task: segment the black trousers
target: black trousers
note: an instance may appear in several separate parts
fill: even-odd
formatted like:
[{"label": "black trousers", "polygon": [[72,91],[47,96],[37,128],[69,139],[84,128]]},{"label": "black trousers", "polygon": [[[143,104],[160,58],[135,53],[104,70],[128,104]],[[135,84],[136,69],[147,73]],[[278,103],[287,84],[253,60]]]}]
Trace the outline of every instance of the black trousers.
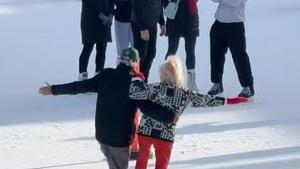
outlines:
[{"label": "black trousers", "polygon": [[157,31],[157,27],[154,27],[150,29],[148,29],[150,35],[150,39],[147,41],[141,39],[140,31],[136,23],[133,22],[131,23],[132,27],[134,43],[134,47],[138,50],[140,57],[141,61],[140,62],[140,69],[143,74],[144,74],[146,81],[145,79],[146,83],[148,80],[149,74],[151,67],[153,61],[156,55],[156,51]]},{"label": "black trousers", "polygon": [[[188,37],[184,37],[185,42],[186,60],[186,65],[187,69],[195,69],[195,49],[196,41],[197,37],[195,36],[186,36]],[[180,36],[176,36],[170,35],[168,37],[168,50],[165,58],[166,60],[169,55],[175,55],[177,51],[179,46]]]},{"label": "black trousers", "polygon": [[235,66],[238,75],[239,81],[242,87],[246,87],[252,85],[253,85],[253,79],[249,57],[246,51],[246,47],[245,28],[243,22],[235,23],[222,23],[218,21],[215,21],[211,28],[210,33],[210,51],[211,73],[211,81],[214,83],[218,83],[222,82],[222,78],[223,74],[225,59],[225,55],[228,49],[230,50]]},{"label": "black trousers", "polygon": [[[87,69],[90,56],[92,51],[95,44],[93,43],[88,43],[83,45],[83,48],[79,58],[79,73],[86,72],[87,72]],[[96,72],[102,71],[104,67],[106,55],[106,51],[107,43],[105,42],[101,42],[103,43],[96,43],[96,55],[95,62],[96,66],[95,71]]]}]

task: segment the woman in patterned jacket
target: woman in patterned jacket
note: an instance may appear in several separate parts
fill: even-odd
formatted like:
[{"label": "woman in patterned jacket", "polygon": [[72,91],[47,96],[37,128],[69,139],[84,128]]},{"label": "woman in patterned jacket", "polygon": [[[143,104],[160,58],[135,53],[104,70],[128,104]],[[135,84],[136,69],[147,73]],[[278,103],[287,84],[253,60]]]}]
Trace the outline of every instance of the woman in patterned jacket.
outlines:
[{"label": "woman in patterned jacket", "polygon": [[130,89],[130,98],[136,100],[138,106],[143,114],[138,130],[140,149],[140,153],[137,160],[135,169],[146,169],[151,146],[153,145],[154,147],[156,159],[156,165],[155,169],[167,169],[168,167],[170,157],[175,135],[175,127],[179,117],[191,102],[193,106],[200,107],[207,107],[220,106],[226,104],[235,104],[248,101],[248,99],[239,97],[233,98],[228,98],[199,94],[187,89],[183,88],[184,77],[183,74],[182,65],[178,57],[170,56],[160,68],[160,83],[147,84],[137,79],[132,82]]}]

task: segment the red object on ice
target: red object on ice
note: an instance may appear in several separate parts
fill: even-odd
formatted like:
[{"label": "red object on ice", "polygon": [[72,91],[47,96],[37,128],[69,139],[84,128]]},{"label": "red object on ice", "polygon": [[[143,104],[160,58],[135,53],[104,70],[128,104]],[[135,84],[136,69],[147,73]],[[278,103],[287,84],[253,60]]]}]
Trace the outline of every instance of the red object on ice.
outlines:
[{"label": "red object on ice", "polygon": [[237,104],[247,102],[249,101],[248,98],[242,97],[236,97],[232,98],[227,98],[227,104]]}]

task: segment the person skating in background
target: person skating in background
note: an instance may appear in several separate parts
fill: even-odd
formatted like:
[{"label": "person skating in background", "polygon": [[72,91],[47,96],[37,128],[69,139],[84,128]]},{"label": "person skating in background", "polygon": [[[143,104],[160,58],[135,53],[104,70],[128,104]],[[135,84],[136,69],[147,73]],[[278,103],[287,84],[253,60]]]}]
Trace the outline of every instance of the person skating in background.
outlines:
[{"label": "person skating in background", "polygon": [[211,88],[207,93],[211,95],[216,95],[222,93],[223,91],[222,77],[224,68],[225,58],[228,48],[231,52],[232,56],[238,76],[239,81],[242,87],[242,91],[237,96],[249,97],[254,96],[255,92],[254,93],[253,79],[249,57],[246,51],[246,42],[244,20],[245,22],[245,12],[246,0],[211,0],[219,4],[215,15],[216,20],[212,26],[210,32],[210,47],[211,77],[211,81],[213,84]]},{"label": "person skating in background", "polygon": [[43,86],[38,91],[43,95],[52,95],[75,94],[90,92],[95,92],[99,95],[97,97],[95,122],[96,132],[96,138],[100,144],[102,151],[106,157],[110,169],[127,169],[130,152],[129,148],[133,138],[135,129],[134,120],[137,107],[133,100],[129,98],[129,90],[132,79],[134,76],[133,71],[135,66],[139,60],[138,51],[133,48],[128,48],[123,50],[122,54],[120,58],[120,63],[116,69],[110,68],[106,68],[94,77],[86,80],[63,84]]},{"label": "person skating in background", "polygon": [[[197,2],[199,0],[178,0],[174,1],[178,4],[178,8],[176,12],[175,18],[167,18],[166,27],[166,36],[168,36],[168,50],[166,56],[175,55],[178,49],[179,45],[180,38],[183,37],[185,41],[186,62],[185,60],[187,71],[187,87],[191,90],[198,91],[198,88],[196,84],[195,59],[196,61],[195,54],[195,49],[197,37],[199,36],[199,20]],[[163,0],[165,8],[169,4],[170,0]]]},{"label": "person skating in background", "polygon": [[139,52],[141,60],[140,63],[141,71],[144,75],[147,82],[148,80],[149,74],[152,63],[156,55],[156,51],[157,29],[157,23],[159,23],[161,29],[160,34],[161,36],[165,34],[166,30],[164,17],[163,15],[162,0],[133,0],[133,10],[131,19],[132,31],[133,29],[134,46]]},{"label": "person skating in background", "polygon": [[93,49],[96,44],[95,73],[96,74],[103,70],[105,62],[107,43],[112,41],[111,34],[111,28],[114,9],[113,1],[109,0],[82,0],[81,23],[81,31],[83,48],[79,58],[79,75],[78,80],[84,80],[88,78],[88,74],[87,69],[90,56]]},{"label": "person skating in background", "polygon": [[138,130],[140,147],[140,153],[137,160],[135,169],[146,169],[147,167],[148,158],[151,146],[153,145],[155,152],[156,160],[155,169],[167,169],[173,145],[175,134],[175,128],[179,117],[190,103],[197,107],[207,107],[220,106],[226,104],[235,104],[249,101],[244,97],[228,98],[200,94],[182,87],[184,80],[182,66],[180,60],[176,57],[170,56],[160,68],[160,83],[154,83],[148,84],[138,80],[133,81],[130,88],[130,98],[137,100],[137,104],[142,113],[143,113]]},{"label": "person skating in background", "polygon": [[[123,49],[128,48],[129,46],[133,47],[133,37],[130,20],[131,20],[132,7],[132,3],[131,0],[114,0],[115,8],[116,6],[115,11],[114,13],[115,15],[114,25],[115,29],[115,33],[116,45],[117,49],[118,57],[120,57]],[[117,57],[117,63],[119,59]]]}]

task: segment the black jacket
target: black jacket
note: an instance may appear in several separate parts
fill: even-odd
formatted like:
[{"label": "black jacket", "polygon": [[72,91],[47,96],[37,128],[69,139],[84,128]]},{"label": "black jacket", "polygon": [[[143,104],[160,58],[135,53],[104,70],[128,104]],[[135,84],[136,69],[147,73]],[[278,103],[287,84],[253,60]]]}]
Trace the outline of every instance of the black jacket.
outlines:
[{"label": "black jacket", "polygon": [[98,15],[101,13],[108,15],[110,14],[113,15],[114,6],[112,0],[82,0],[81,24],[82,42],[84,44],[89,43],[110,42],[112,41],[111,34],[111,28],[112,27],[103,25],[101,20],[99,19]]},{"label": "black jacket", "polygon": [[136,109],[135,103],[129,97],[129,89],[132,77],[130,74],[131,68],[128,67],[122,64],[121,64],[115,69],[109,68],[105,69],[99,74],[93,78],[88,80],[82,81],[59,85],[52,86],[52,92],[54,95],[65,94],[75,94],[89,92],[96,92],[98,93],[96,109],[95,128],[96,126],[96,138],[99,142],[115,147],[125,147],[131,144],[134,132],[134,120]]},{"label": "black jacket", "polygon": [[140,31],[141,30],[149,29],[151,30],[156,29],[158,22],[160,25],[164,25],[165,23],[164,19],[163,12],[162,0],[132,0],[133,2],[133,10],[132,14],[131,21],[137,24]]},{"label": "black jacket", "polygon": [[[180,0],[179,4],[178,5],[178,9],[174,20],[170,19],[167,19],[166,25],[167,29],[166,36],[178,36],[183,37],[190,36],[194,37],[195,36],[199,36],[199,19],[198,10],[195,14],[191,14],[191,12],[189,10],[188,4],[188,0]],[[166,6],[169,0],[163,0],[164,7],[165,6]]]},{"label": "black jacket", "polygon": [[130,22],[132,10],[132,4],[131,0],[114,0],[114,3],[116,7],[114,12],[115,16],[115,20],[120,21],[118,22],[123,22],[127,23]]}]

